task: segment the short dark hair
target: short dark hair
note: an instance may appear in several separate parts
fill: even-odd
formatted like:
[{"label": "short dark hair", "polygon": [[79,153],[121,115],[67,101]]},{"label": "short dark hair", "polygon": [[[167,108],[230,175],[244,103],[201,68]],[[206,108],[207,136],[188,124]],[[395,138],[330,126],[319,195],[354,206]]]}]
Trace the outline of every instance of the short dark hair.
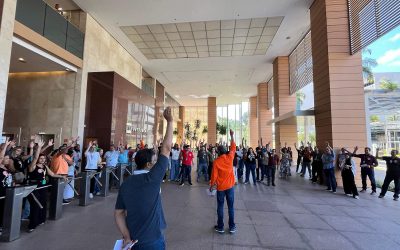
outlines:
[{"label": "short dark hair", "polygon": [[226,154],[227,152],[227,150],[225,146],[221,145],[219,145],[217,149],[217,153],[220,155]]},{"label": "short dark hair", "polygon": [[137,152],[135,156],[135,162],[137,166],[137,169],[140,170],[144,169],[149,161],[151,164],[153,153],[154,155],[154,151],[150,149],[142,149]]}]

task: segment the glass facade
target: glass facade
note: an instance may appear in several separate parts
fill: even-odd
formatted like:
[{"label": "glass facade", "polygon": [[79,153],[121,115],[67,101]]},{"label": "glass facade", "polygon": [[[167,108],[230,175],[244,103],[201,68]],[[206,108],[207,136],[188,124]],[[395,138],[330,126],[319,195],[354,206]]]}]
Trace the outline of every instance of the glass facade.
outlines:
[{"label": "glass facade", "polygon": [[235,141],[240,144],[243,138],[249,142],[249,102],[241,102],[243,103],[217,107],[217,122],[219,126],[220,130],[218,131],[217,140],[219,142],[229,142],[229,131],[231,128],[234,132]]}]

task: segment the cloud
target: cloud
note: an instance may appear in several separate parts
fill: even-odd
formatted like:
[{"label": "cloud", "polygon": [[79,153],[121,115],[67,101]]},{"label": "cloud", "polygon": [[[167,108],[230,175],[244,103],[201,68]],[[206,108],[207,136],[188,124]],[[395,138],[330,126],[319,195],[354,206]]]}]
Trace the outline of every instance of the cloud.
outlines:
[{"label": "cloud", "polygon": [[399,33],[397,34],[396,34],[392,37],[389,39],[389,41],[394,42],[398,40],[400,40],[400,33]]},{"label": "cloud", "polygon": [[378,64],[383,65],[390,63],[394,61],[396,61],[400,59],[400,49],[396,49],[398,50],[392,50],[386,51],[386,53],[381,57],[377,59]]}]

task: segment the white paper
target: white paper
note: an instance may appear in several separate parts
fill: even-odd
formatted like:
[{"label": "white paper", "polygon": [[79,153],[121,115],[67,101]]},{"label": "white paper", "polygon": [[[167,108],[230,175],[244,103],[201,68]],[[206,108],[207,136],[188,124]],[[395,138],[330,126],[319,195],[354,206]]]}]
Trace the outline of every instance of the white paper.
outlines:
[{"label": "white paper", "polygon": [[122,239],[118,240],[117,239],[114,246],[114,250],[121,250],[123,246],[123,242],[124,243]]},{"label": "white paper", "polygon": [[207,195],[211,196],[215,196],[216,194],[216,190],[215,189],[210,192],[210,191],[207,187],[206,191]]}]

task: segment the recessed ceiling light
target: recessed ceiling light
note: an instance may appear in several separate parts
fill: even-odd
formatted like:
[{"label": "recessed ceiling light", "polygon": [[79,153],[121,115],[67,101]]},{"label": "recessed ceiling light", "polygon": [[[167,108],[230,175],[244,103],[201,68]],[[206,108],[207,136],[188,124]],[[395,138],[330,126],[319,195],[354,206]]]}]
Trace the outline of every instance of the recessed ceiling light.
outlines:
[{"label": "recessed ceiling light", "polygon": [[289,36],[285,38],[288,40],[292,38]]},{"label": "recessed ceiling light", "polygon": [[18,61],[21,62],[26,63],[25,59],[21,57],[22,58],[18,58]]},{"label": "recessed ceiling light", "polygon": [[64,70],[69,71],[71,70],[67,68]]}]

